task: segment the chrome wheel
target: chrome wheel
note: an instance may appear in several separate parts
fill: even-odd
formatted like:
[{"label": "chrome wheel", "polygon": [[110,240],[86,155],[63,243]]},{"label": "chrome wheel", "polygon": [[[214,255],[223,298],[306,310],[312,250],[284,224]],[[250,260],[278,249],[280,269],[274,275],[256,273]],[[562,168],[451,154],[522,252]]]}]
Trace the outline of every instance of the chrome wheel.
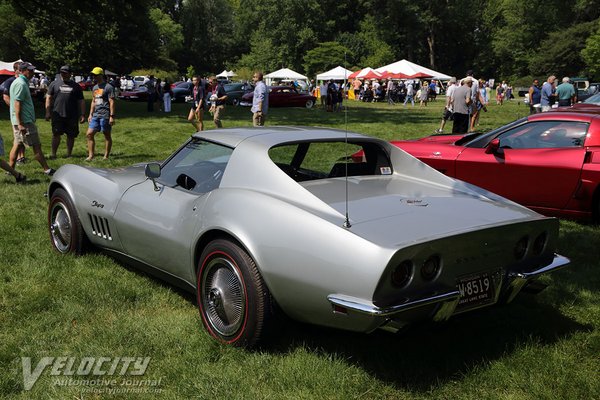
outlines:
[{"label": "chrome wheel", "polygon": [[68,253],[71,247],[72,237],[72,220],[68,210],[63,203],[57,201],[51,209],[50,228],[50,232],[53,243],[57,250],[62,253]]},{"label": "chrome wheel", "polygon": [[202,306],[205,311],[205,315],[210,326],[219,334],[226,337],[230,337],[236,334],[242,326],[245,318],[246,296],[243,280],[238,269],[231,260],[219,255],[208,262],[203,271],[202,278],[201,296]]}]

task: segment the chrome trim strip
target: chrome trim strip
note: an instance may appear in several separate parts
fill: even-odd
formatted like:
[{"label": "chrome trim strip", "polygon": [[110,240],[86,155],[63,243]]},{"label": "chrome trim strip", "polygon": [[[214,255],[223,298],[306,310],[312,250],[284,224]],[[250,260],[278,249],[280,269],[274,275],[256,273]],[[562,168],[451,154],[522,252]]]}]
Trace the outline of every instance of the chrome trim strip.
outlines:
[{"label": "chrome trim strip", "polygon": [[549,272],[565,267],[570,264],[570,259],[555,253],[553,262],[550,264],[535,271],[531,272],[522,272],[511,275],[520,278],[530,280],[538,277]]},{"label": "chrome trim strip", "polygon": [[530,272],[523,272],[509,273],[509,284],[507,288],[507,293],[506,302],[508,303],[512,301],[521,290],[529,281],[537,278],[545,274],[559,269],[565,267],[570,264],[570,260],[568,258],[555,253],[553,262],[537,270]]},{"label": "chrome trim strip", "polygon": [[333,304],[339,306],[361,313],[377,317],[383,317],[414,309],[420,307],[442,303],[451,302],[457,302],[460,296],[458,289],[441,294],[414,300],[403,303],[383,308],[378,307],[371,302],[356,298],[339,294],[327,295],[328,300]]}]

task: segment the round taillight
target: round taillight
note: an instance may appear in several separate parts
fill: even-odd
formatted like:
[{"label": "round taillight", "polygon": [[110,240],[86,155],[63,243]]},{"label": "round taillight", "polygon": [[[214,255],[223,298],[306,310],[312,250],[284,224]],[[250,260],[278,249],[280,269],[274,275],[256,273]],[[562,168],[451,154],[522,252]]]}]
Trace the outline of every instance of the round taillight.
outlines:
[{"label": "round taillight", "polygon": [[539,234],[534,241],[532,249],[534,254],[537,255],[541,255],[544,250],[546,246],[548,237],[547,232],[542,232],[544,233]]},{"label": "round taillight", "polygon": [[423,279],[428,281],[432,280],[438,276],[441,266],[441,262],[439,256],[435,255],[430,257],[425,261],[421,267],[421,275]]},{"label": "round taillight", "polygon": [[529,241],[529,240],[528,236],[523,236],[516,244],[514,250],[514,255],[517,260],[522,260],[525,256],[527,252]]},{"label": "round taillight", "polygon": [[391,277],[392,284],[397,287],[403,287],[407,285],[411,279],[413,267],[413,263],[409,260],[405,260],[397,266],[392,272]]}]

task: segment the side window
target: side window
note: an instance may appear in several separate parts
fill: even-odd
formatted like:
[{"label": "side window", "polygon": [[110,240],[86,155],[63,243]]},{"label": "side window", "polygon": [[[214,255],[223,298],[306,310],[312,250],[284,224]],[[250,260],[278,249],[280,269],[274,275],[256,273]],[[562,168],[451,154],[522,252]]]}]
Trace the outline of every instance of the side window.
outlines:
[{"label": "side window", "polygon": [[391,175],[393,171],[388,157],[384,150],[376,144],[370,143],[319,142],[302,142],[274,147],[269,150],[269,156],[276,165],[293,179],[299,182],[309,180],[344,177],[346,173],[350,176]]},{"label": "side window", "polygon": [[171,159],[161,168],[161,175],[158,181],[163,184],[170,187],[182,187],[187,190],[197,193],[204,193],[216,189],[219,185],[223,174],[233,150],[231,148],[198,139],[192,139]]},{"label": "side window", "polygon": [[525,124],[505,132],[498,137],[500,140],[500,147],[504,148],[519,149],[563,148],[568,147],[583,147],[589,125],[588,123],[568,121],[539,121]]}]

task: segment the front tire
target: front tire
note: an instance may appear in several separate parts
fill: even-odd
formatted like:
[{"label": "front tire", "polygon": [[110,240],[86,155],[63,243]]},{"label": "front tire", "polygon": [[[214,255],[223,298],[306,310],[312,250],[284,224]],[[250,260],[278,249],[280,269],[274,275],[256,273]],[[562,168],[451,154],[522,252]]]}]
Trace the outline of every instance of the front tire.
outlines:
[{"label": "front tire", "polygon": [[236,98],[235,97],[232,101],[233,106],[239,106],[240,103],[240,99]]},{"label": "front tire", "polygon": [[200,315],[204,326],[211,336],[224,343],[242,347],[252,347],[258,344],[265,335],[273,319],[272,302],[270,293],[260,274],[256,265],[246,251],[236,244],[228,240],[218,238],[207,245],[200,258],[200,263],[197,274],[197,299]]},{"label": "front tire", "polygon": [[312,100],[307,100],[305,104],[305,107],[308,109],[312,108],[314,105],[314,101]]},{"label": "front tire", "polygon": [[78,214],[68,193],[63,188],[58,188],[52,195],[48,210],[48,225],[51,242],[54,249],[63,254],[70,254],[81,255],[84,250],[84,243],[85,237],[81,223],[79,219]]}]

